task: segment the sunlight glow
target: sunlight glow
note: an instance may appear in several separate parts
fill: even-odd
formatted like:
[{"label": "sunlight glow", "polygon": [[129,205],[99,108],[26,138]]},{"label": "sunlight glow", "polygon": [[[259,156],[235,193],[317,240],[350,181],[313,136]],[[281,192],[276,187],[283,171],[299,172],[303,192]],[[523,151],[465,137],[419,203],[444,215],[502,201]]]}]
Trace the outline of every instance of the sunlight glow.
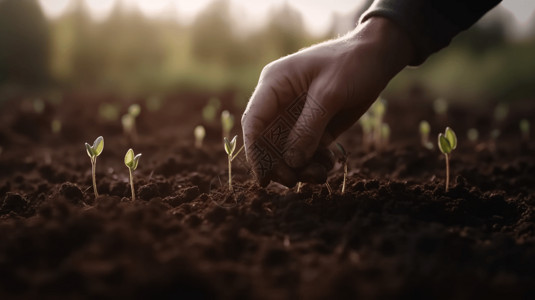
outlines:
[{"label": "sunlight glow", "polygon": [[[363,0],[317,0],[313,1],[305,0],[230,0],[231,6],[231,12],[237,25],[251,29],[263,25],[272,9],[285,3],[301,12],[306,27],[314,34],[322,34],[328,29],[335,14],[350,17],[355,13],[355,9],[361,4]],[[179,22],[187,24],[194,20],[197,14],[214,0],[92,0],[84,0],[93,17],[97,19],[105,19],[117,1],[126,6],[139,9],[143,14],[149,17],[159,17],[171,14],[176,16]],[[512,13],[516,20],[519,29],[529,26],[529,21],[535,13],[535,1],[521,0],[508,0],[499,4]],[[51,18],[58,18],[69,6],[72,0],[38,0],[45,14]]]},{"label": "sunlight glow", "polygon": [[116,0],[85,0],[85,4],[88,8],[92,17],[98,20],[102,20],[108,17],[108,16],[112,10],[115,4]]},{"label": "sunlight glow", "polygon": [[60,15],[64,13],[70,1],[71,0],[40,0],[38,1],[42,8],[45,15],[51,18],[55,18],[60,16]]}]

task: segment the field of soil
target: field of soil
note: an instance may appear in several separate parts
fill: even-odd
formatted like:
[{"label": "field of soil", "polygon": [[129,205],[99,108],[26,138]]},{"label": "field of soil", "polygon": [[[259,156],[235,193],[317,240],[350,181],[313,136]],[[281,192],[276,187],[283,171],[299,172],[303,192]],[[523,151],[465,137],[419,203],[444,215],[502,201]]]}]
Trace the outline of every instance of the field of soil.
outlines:
[{"label": "field of soil", "polygon": [[[339,140],[351,154],[347,192],[341,196],[342,172],[338,164],[329,177],[332,196],[324,185],[305,184],[300,193],[273,183],[264,189],[256,185],[241,154],[234,162],[235,194],[225,188],[226,158],[222,145],[219,121],[206,125],[208,131],[203,150],[193,148],[193,128],[202,122],[200,111],[211,95],[183,94],[166,97],[162,108],[156,111],[147,110],[144,99],[126,99],[86,93],[69,93],[59,104],[46,101],[43,112],[36,112],[30,100],[15,99],[0,104],[0,287],[0,299],[364,299],[375,298],[436,299],[535,299],[535,142],[522,142],[517,122],[525,117],[534,122],[535,102],[529,99],[511,104],[509,116],[501,123],[492,120],[494,106],[451,105],[447,116],[435,116],[431,100],[423,96],[389,99],[385,120],[392,128],[390,144],[381,151],[363,150],[361,129],[357,124]],[[423,118],[430,121],[432,130],[431,141],[435,143],[437,134],[449,125],[458,133],[459,145],[451,157],[451,189],[444,192],[445,157],[436,149],[428,150],[419,145],[418,124]],[[120,120],[108,121],[98,113],[102,103],[121,103],[121,114],[134,102],[141,103],[142,111],[137,124],[139,139],[133,144],[124,137]],[[91,185],[91,165],[84,146],[100,135],[105,138],[104,152],[98,157],[96,178],[100,196],[95,199]],[[143,154],[134,175],[137,199],[131,202],[128,172],[122,159],[129,147]],[[239,118],[242,110],[232,105],[233,92],[219,95],[223,105]],[[480,138],[476,144],[465,138],[469,127],[479,128]],[[52,133],[50,127],[53,119],[61,120],[61,133]],[[502,131],[495,144],[489,140],[490,131],[497,128]],[[233,133],[241,134],[238,126]]]}]

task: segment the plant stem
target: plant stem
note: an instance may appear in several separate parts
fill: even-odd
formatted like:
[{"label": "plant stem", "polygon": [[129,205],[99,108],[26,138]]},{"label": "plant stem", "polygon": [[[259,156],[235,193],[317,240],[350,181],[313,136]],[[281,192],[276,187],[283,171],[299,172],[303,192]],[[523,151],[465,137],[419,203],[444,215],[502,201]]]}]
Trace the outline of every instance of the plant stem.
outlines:
[{"label": "plant stem", "polygon": [[346,182],[348,170],[347,165],[347,163],[344,163],[344,171],[343,182],[342,187],[341,194],[344,194],[345,192]]},{"label": "plant stem", "polygon": [[234,154],[232,155],[231,160],[232,162],[244,148],[244,145],[242,145],[238,151]]},{"label": "plant stem", "polygon": [[325,183],[325,184],[327,188],[329,195],[330,197],[332,194],[332,188],[331,188],[329,183],[328,182],[327,180]]},{"label": "plant stem", "polygon": [[445,191],[448,192],[449,186],[449,155],[447,154],[445,154],[446,168],[446,178]]},{"label": "plant stem", "polygon": [[132,201],[135,201],[135,192],[133,178],[132,169],[129,168],[130,184],[131,187]]},{"label": "plant stem", "polygon": [[232,193],[233,192],[232,183],[232,178],[231,167],[232,157],[230,154],[228,157],[228,172],[229,182],[228,180],[229,184],[229,189]]},{"label": "plant stem", "polygon": [[297,189],[296,193],[300,193],[301,191],[302,186],[302,182],[298,182],[297,185]]},{"label": "plant stem", "polygon": [[92,168],[92,174],[93,188],[95,196],[96,199],[99,195],[97,190],[96,181],[96,156],[91,158]]}]

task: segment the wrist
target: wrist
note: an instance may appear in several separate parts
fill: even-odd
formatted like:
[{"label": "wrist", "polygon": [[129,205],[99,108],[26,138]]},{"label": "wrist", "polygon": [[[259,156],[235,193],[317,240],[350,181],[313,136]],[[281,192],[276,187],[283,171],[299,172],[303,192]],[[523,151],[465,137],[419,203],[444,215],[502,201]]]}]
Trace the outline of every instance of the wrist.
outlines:
[{"label": "wrist", "polygon": [[415,49],[407,33],[395,23],[387,18],[379,17],[372,17],[358,25],[351,35],[351,39],[357,41],[358,46],[369,45],[386,68],[385,71],[393,73],[392,76],[396,74],[409,64],[414,59]]}]

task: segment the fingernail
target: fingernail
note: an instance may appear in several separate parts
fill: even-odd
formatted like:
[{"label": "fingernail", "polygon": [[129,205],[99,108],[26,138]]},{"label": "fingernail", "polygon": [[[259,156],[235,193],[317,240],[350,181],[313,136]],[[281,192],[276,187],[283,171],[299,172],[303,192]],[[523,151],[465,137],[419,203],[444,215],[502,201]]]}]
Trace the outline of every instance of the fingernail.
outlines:
[{"label": "fingernail", "polygon": [[303,152],[294,148],[291,148],[284,153],[284,159],[287,164],[291,167],[294,168],[299,168],[305,165],[305,159],[304,154]]}]

